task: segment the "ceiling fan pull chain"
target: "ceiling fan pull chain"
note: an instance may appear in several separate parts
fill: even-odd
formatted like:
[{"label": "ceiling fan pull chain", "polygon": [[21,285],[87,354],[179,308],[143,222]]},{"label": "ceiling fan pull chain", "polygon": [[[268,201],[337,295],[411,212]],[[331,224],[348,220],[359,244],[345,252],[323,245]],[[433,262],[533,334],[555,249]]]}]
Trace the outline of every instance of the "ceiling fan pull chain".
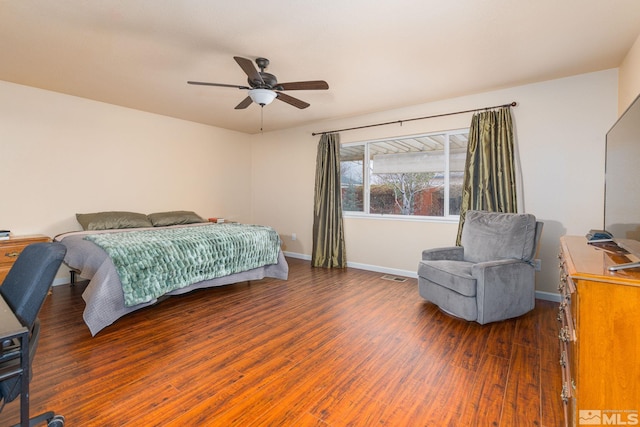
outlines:
[{"label": "ceiling fan pull chain", "polygon": [[261,119],[260,128],[261,134],[263,131],[263,119],[264,105],[261,105]]}]

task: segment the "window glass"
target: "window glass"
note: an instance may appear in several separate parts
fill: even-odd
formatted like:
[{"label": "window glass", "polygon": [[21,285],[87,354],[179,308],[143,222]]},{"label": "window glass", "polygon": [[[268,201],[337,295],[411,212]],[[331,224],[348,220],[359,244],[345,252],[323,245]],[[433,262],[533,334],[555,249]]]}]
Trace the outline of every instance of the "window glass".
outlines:
[{"label": "window glass", "polygon": [[443,217],[459,215],[468,136],[468,130],[464,130],[341,145],[341,160],[343,211],[374,215],[391,215],[433,217]]},{"label": "window glass", "polygon": [[341,184],[343,211],[348,211],[363,212],[364,206],[364,161],[365,145],[354,145],[347,147],[341,147],[340,155],[341,165]]},{"label": "window glass", "polygon": [[462,134],[450,134],[449,139],[449,215],[459,216],[462,197],[464,170],[466,162],[466,157],[468,145],[468,130]]}]

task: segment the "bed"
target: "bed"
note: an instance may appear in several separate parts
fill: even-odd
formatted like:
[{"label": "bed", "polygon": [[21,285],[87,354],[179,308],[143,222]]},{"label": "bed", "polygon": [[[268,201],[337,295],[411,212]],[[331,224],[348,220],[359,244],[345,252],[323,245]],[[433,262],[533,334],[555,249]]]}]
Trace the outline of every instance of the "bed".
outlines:
[{"label": "bed", "polygon": [[152,305],[165,296],[182,294],[198,289],[268,278],[288,279],[288,266],[280,247],[280,239],[272,228],[256,225],[201,223],[119,229],[87,230],[63,233],[53,238],[66,246],[67,250],[64,263],[89,282],[82,295],[86,305],[83,315],[84,320],[93,336],[123,316],[136,310]]}]

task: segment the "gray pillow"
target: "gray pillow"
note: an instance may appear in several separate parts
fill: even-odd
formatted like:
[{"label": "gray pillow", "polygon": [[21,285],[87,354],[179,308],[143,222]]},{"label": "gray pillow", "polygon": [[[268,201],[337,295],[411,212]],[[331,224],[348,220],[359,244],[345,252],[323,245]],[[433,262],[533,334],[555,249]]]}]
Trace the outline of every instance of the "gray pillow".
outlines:
[{"label": "gray pillow", "polygon": [[202,223],[207,221],[192,211],[172,211],[168,212],[161,212],[149,214],[148,217],[154,227],[158,227],[182,224]]},{"label": "gray pillow", "polygon": [[76,218],[84,230],[97,230],[116,229],[152,227],[153,225],[146,215],[140,213],[121,211],[110,211],[84,214],[76,214]]}]

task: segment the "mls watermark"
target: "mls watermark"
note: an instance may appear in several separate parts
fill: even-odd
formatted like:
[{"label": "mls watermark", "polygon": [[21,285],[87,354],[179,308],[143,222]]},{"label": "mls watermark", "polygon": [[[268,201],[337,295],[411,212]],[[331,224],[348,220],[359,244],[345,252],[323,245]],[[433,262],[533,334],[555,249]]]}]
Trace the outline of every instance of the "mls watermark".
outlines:
[{"label": "mls watermark", "polygon": [[600,426],[605,425],[610,425],[617,426],[624,425],[628,426],[639,425],[640,421],[638,410],[579,410],[579,417],[578,419],[579,425],[596,425]]}]

